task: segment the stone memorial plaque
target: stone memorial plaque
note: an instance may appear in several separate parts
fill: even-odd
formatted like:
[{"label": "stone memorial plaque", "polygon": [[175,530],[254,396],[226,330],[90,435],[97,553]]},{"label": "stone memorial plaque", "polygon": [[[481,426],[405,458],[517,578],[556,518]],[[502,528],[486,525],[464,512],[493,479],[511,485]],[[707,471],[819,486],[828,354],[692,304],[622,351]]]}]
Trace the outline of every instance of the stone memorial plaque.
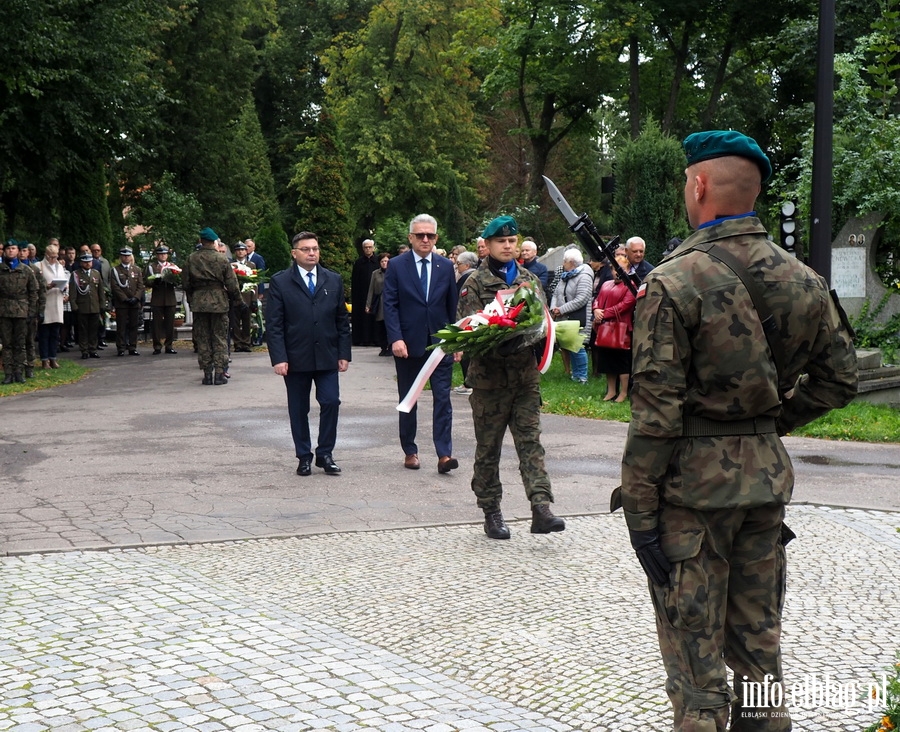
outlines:
[{"label": "stone memorial plaque", "polygon": [[853,248],[833,248],[832,253],[831,276],[831,285],[841,299],[850,298],[866,298],[866,249],[857,247]]}]

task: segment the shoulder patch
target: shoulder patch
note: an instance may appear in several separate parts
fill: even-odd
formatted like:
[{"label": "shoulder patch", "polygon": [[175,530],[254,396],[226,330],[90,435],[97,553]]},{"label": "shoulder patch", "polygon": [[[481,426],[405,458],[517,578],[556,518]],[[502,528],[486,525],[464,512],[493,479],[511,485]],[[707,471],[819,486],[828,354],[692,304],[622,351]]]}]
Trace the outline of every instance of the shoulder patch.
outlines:
[{"label": "shoulder patch", "polygon": [[468,291],[466,287],[464,287],[464,289],[459,293],[459,297],[462,298],[466,296]]},{"label": "shoulder patch", "polygon": [[642,283],[639,288],[637,293],[636,298],[637,299],[644,297],[646,295],[646,291],[647,287],[646,283]]}]

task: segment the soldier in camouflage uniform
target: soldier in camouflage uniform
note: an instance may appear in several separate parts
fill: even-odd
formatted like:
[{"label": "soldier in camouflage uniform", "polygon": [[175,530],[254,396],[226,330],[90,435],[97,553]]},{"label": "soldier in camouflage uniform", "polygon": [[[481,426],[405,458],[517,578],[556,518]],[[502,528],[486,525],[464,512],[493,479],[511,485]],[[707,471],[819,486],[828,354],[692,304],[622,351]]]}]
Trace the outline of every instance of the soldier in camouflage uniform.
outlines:
[{"label": "soldier in camouflage uniform", "polygon": [[[501,512],[502,488],[499,471],[502,442],[508,427],[511,432],[519,459],[519,467],[526,493],[532,507],[531,533],[548,533],[565,530],[565,521],[551,513],[550,504],[554,499],[544,462],[544,450],[540,441],[540,378],[533,349],[534,341],[540,338],[539,334],[529,339],[514,338],[485,356],[471,358],[466,377],[466,386],[473,388],[470,398],[476,439],[476,449],[472,488],[485,515],[484,531],[492,539],[509,539],[510,533]],[[457,314],[460,319],[479,311],[496,298],[496,292],[528,283],[543,302],[543,289],[538,278],[516,263],[517,225],[513,217],[501,216],[489,223],[483,233],[489,253],[466,281],[460,294]]]},{"label": "soldier in camouflage uniform", "polygon": [[[753,207],[762,182],[772,173],[769,160],[753,140],[735,131],[694,133],[683,142],[687,157],[685,201],[693,234],[649,274],[639,291],[635,315],[632,414],[623,461],[622,486],[613,496],[613,508],[623,505],[632,544],[647,575],[677,731],[706,732],[725,730],[731,711],[731,731],[792,729],[786,705],[765,707],[753,684],[782,682],[780,636],[785,584],[785,545],[793,536],[782,520],[793,489],[793,467],[779,436],[853,400],[857,385],[856,357],[844,316],[821,276],[769,241]],[[774,317],[776,330],[770,348],[750,292],[736,273],[743,270]],[[729,266],[717,258],[723,250],[734,257]],[[729,687],[726,665],[734,672],[734,685]]]},{"label": "soldier in camouflage uniform", "polygon": [[[38,283],[31,268],[18,259],[19,250],[18,243],[14,240],[8,240],[4,245],[2,262],[0,262],[0,341],[3,345],[4,384],[25,383],[27,322],[30,317],[36,316],[38,300]],[[27,364],[30,371],[34,364]]]},{"label": "soldier in camouflage uniform", "polygon": [[220,385],[228,383],[225,374],[228,364],[228,312],[232,303],[240,302],[240,292],[235,273],[227,257],[214,249],[218,235],[208,226],[200,232],[201,248],[190,255],[186,261],[182,271],[182,282],[184,291],[188,298],[193,316],[193,338],[198,350],[198,361],[204,372],[202,383],[206,385]]}]

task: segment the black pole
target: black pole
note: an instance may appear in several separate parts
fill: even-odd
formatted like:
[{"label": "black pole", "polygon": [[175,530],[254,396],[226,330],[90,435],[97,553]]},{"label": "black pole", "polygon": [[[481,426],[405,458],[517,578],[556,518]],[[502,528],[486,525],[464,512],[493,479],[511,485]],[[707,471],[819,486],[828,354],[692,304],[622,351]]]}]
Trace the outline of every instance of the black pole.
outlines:
[{"label": "black pole", "polygon": [[833,151],[833,115],[835,0],[820,0],[819,11],[817,67],[812,178],[809,265],[830,283],[831,277],[832,177]]}]

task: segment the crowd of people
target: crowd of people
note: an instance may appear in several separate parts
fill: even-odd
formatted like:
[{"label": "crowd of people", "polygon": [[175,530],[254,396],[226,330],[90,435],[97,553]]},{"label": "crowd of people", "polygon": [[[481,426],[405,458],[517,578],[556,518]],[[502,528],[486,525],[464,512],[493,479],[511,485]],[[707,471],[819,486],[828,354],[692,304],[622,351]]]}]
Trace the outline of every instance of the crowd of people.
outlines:
[{"label": "crowd of people", "polygon": [[[100,351],[110,347],[105,338],[114,323],[116,356],[139,356],[138,341],[142,328],[152,341],[154,355],[175,354],[177,316],[184,317],[185,299],[180,299],[182,269],[169,259],[172,253],[166,245],[156,246],[144,267],[136,264],[132,247],[120,247],[115,264],[106,259],[99,244],[61,247],[58,238],[50,238],[40,259],[34,244],[9,239],[4,243],[0,274],[0,353],[4,364],[4,383],[23,383],[34,376],[36,359],[40,359],[40,369],[59,369],[58,355],[77,349],[83,359],[101,358]],[[264,284],[248,283],[238,290],[238,296],[227,303],[226,347],[230,351],[247,351],[263,342],[263,326],[259,300]],[[217,236],[211,245],[236,272],[251,276],[266,269],[252,239],[236,243],[233,255]],[[218,383],[227,383],[227,362]],[[195,351],[200,348],[195,338]]]},{"label": "crowd of people", "polygon": [[[790,712],[782,700],[746,699],[741,687],[782,682],[780,641],[787,545],[794,535],[783,521],[793,486],[792,463],[779,437],[854,398],[858,376],[852,333],[835,296],[820,276],[771,242],[753,209],[762,184],[773,173],[769,159],[753,139],[734,131],[708,131],[687,137],[684,201],[693,234],[684,241],[672,240],[655,270],[644,258],[645,240],[632,236],[610,262],[588,261],[575,245],[565,250],[562,263],[552,275],[538,259],[535,241],[521,240],[515,218],[500,215],[485,227],[473,253],[464,247],[440,250],[437,220],[425,213],[412,218],[406,244],[396,256],[375,252],[375,242],[367,238],[351,275],[352,316],[348,316],[341,275],[321,265],[318,235],[300,231],[291,242],[292,266],[272,277],[265,300],[268,350],[274,373],[283,378],[299,476],[310,476],[314,465],[333,477],[342,473],[334,458],[340,401],[339,375],[350,367],[352,346],[378,346],[381,354],[393,356],[401,405],[398,427],[403,469],[422,469],[417,433],[417,396],[428,380],[432,394],[432,441],[439,475],[459,469],[452,443],[451,373],[454,361],[462,361],[476,444],[471,485],[489,539],[508,540],[512,533],[503,516],[499,464],[505,432],[512,433],[524,489],[532,508],[531,534],[564,532],[567,522],[550,511],[554,498],[541,441],[541,393],[536,351],[538,330],[499,342],[469,357],[429,350],[446,324],[477,316],[504,291],[524,285],[557,320],[576,320],[594,359],[593,373],[606,375],[606,401],[631,399],[631,416],[622,463],[622,486],[613,492],[611,510],[623,509],[632,547],[647,579],[677,731],[791,730]],[[57,355],[75,333],[83,358],[98,357],[106,331],[100,316],[114,306],[117,315],[116,346],[119,355],[138,355],[136,333],[147,283],[154,312],[154,353],[173,353],[170,252],[160,246],[143,272],[133,264],[133,251],[124,247],[113,267],[96,246],[77,252],[51,239],[40,262],[33,247],[8,240],[0,264],[0,332],[7,383],[23,381],[33,373],[35,343],[44,368],[58,368]],[[194,317],[193,334],[205,385],[227,384],[229,314],[236,350],[247,349],[249,303],[234,271],[255,266],[250,241],[236,245],[233,263],[213,230],[205,227],[180,274]],[[588,382],[587,348],[572,350],[566,364],[574,382]],[[315,445],[308,421],[313,383],[320,409]]]}]

